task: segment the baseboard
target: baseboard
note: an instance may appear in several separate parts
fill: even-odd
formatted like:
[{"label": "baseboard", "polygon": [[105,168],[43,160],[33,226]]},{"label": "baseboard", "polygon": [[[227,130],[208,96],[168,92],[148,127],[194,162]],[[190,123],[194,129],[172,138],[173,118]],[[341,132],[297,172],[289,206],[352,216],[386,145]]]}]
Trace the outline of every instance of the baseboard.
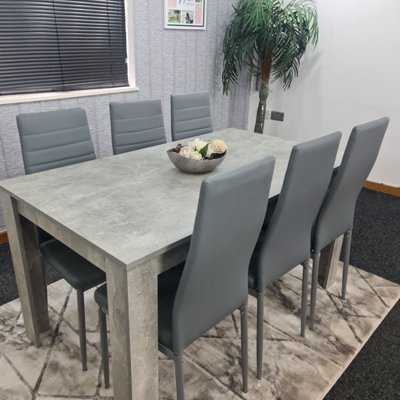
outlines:
[{"label": "baseboard", "polygon": [[7,231],[1,231],[0,234],[0,244],[2,244],[8,242],[8,238]]},{"label": "baseboard", "polygon": [[382,183],[378,183],[370,181],[366,181],[363,187],[369,189],[388,194],[400,197],[400,187],[396,187],[388,185]]}]

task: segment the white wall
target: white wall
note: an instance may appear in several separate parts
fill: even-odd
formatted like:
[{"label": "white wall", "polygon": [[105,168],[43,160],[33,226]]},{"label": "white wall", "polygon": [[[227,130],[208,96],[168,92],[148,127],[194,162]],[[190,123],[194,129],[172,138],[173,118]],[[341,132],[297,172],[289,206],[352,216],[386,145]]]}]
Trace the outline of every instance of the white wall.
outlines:
[{"label": "white wall", "polygon": [[[310,139],[338,130],[343,131],[342,149],[346,143],[351,129],[354,125],[388,115],[391,121],[378,158],[369,180],[399,187],[400,181],[400,0],[320,0],[318,4],[320,33],[320,38],[316,50],[306,52],[301,65],[299,76],[288,91],[284,93],[279,82],[274,83],[267,105],[268,109],[285,112],[285,122],[266,121],[265,133],[299,141]],[[250,98],[249,129],[253,130],[259,95],[253,91]]]}]

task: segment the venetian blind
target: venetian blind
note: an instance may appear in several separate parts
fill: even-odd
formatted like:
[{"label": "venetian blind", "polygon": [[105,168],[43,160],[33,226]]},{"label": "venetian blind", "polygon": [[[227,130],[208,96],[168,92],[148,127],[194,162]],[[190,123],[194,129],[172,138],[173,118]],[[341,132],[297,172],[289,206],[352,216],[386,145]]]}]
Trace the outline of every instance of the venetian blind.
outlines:
[{"label": "venetian blind", "polygon": [[0,0],[0,95],[26,93],[76,90],[128,86],[124,0]]}]

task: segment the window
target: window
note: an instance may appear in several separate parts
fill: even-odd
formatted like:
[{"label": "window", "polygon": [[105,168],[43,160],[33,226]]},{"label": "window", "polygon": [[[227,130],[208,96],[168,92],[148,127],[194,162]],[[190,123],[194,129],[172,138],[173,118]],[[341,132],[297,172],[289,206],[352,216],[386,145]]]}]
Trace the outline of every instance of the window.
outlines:
[{"label": "window", "polygon": [[120,87],[129,85],[128,78],[125,15],[124,0],[0,0],[0,95],[20,94]]}]

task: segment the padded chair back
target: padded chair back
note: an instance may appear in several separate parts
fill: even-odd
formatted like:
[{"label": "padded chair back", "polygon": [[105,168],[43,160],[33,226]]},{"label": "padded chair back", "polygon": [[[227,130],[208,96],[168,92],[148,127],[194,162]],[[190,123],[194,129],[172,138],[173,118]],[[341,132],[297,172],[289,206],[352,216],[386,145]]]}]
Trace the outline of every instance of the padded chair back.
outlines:
[{"label": "padded chair back", "polygon": [[231,171],[211,176],[204,180],[201,187],[197,213],[189,253],[174,301],[172,319],[173,352],[179,352],[231,312],[247,303],[248,290],[247,286],[249,261],[260,231],[266,210],[271,180],[275,161],[273,157],[268,157]]},{"label": "padded chair back", "polygon": [[319,251],[342,234],[347,231],[352,229],[356,202],[359,194],[375,162],[389,122],[389,118],[385,117],[353,128],[347,145],[341,165],[325,200],[318,217],[314,233],[313,250]]},{"label": "padded chair back", "polygon": [[187,138],[212,132],[213,130],[210,105],[210,101],[208,92],[197,93],[178,95],[171,95],[171,121],[172,137],[173,141],[182,140]]},{"label": "padded chair back", "polygon": [[24,165],[26,174],[29,174],[82,162],[92,160],[96,158],[85,111],[79,108],[24,114],[17,115],[17,122],[20,138]]},{"label": "padded chair back", "polygon": [[[69,109],[45,112],[22,114],[17,115],[17,122],[20,138],[25,171],[28,174],[65,166],[96,159],[93,144],[91,138],[87,119],[85,111],[79,108]],[[52,238],[48,233],[39,228],[37,230],[38,242],[42,243]]]},{"label": "padded chair back", "polygon": [[299,264],[309,259],[310,253],[311,231],[329,184],[341,136],[340,131],[332,134],[294,146],[292,150],[279,199],[264,236],[260,245],[260,251],[257,268],[257,288],[260,292],[268,285]]},{"label": "padded chair back", "polygon": [[166,143],[166,138],[163,119],[161,100],[151,100],[147,101],[121,102],[110,102],[110,108],[112,141],[114,154],[118,154],[161,144]]}]

